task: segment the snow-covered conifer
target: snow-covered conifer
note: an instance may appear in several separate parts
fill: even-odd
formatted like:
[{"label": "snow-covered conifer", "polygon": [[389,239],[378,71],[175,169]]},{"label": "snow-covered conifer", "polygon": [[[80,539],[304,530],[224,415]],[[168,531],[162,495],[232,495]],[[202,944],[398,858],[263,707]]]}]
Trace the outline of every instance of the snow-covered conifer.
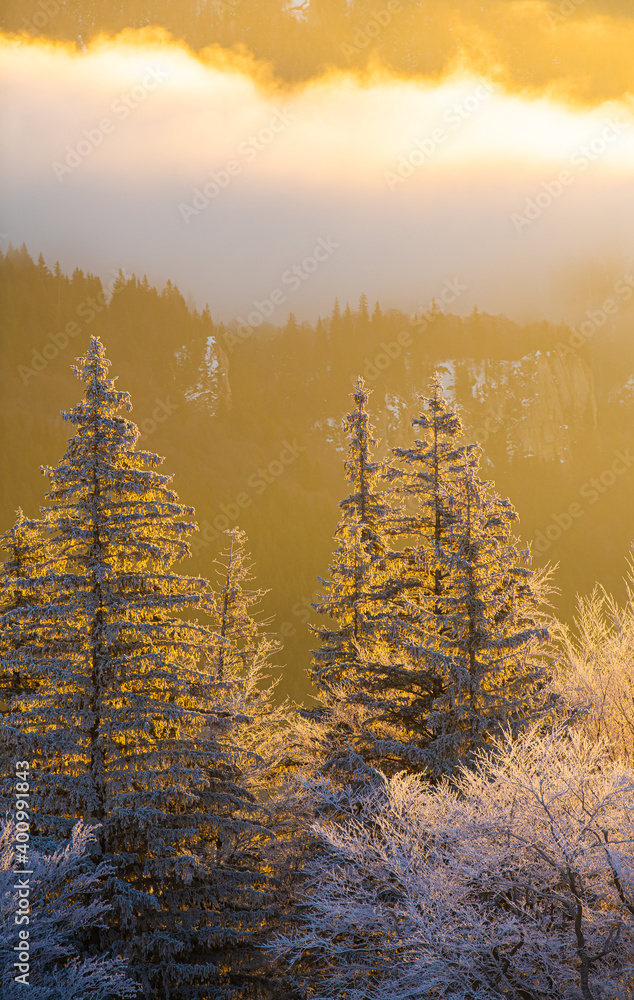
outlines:
[{"label": "snow-covered conifer", "polygon": [[[35,567],[46,559],[46,552],[39,522],[27,519],[19,507],[14,526],[0,537],[0,548],[6,555],[0,574],[1,589],[0,594],[0,620],[8,614],[37,603],[37,598],[33,590],[31,581],[36,571]],[[21,650],[28,642],[23,628],[15,627],[15,618],[24,620],[24,615],[12,615],[8,620],[14,623],[0,628],[0,700],[7,710],[12,698],[26,689],[37,685],[38,681],[22,662]]]},{"label": "snow-covered conifer", "polygon": [[448,573],[442,557],[456,514],[453,501],[455,483],[454,466],[463,452],[470,454],[474,446],[461,446],[458,442],[464,431],[459,415],[444,396],[440,372],[435,372],[430,385],[430,397],[421,396],[421,413],[412,420],[412,426],[423,434],[410,446],[393,448],[393,455],[402,466],[394,464],[387,470],[387,478],[395,487],[397,494],[405,505],[405,511],[395,525],[395,535],[404,540],[393,563],[395,570],[390,580],[391,604],[398,617],[398,629],[392,640],[396,648],[415,653],[421,625],[417,607],[442,594]]},{"label": "snow-covered conifer", "polygon": [[260,802],[274,800],[276,787],[284,781],[289,753],[289,706],[287,700],[276,705],[275,692],[280,680],[273,672],[279,670],[271,661],[282,650],[282,644],[267,631],[270,621],[257,618],[257,609],[266,591],[247,586],[254,578],[252,563],[246,549],[247,535],[240,528],[226,530],[228,545],[216,562],[218,580],[212,602],[211,623],[214,632],[208,649],[210,678],[215,694],[219,739],[232,748],[234,760],[241,771],[241,782]]},{"label": "snow-covered conifer", "polygon": [[366,691],[375,701],[374,718],[397,728],[397,740],[375,735],[373,757],[423,771],[436,779],[473,759],[473,755],[506,727],[518,728],[533,719],[547,675],[543,645],[549,637],[546,613],[540,609],[549,573],[534,574],[528,565],[528,552],[520,552],[511,526],[519,517],[510,502],[493,493],[492,484],[481,481],[477,474],[477,453],[469,448],[455,454],[454,479],[448,481],[445,502],[449,515],[441,540],[434,548],[431,591],[417,595],[409,606],[419,637],[408,649],[409,658],[393,656],[366,665]]},{"label": "snow-covered conifer", "polygon": [[[283,645],[268,632],[271,620],[258,617],[258,606],[267,591],[249,586],[254,577],[253,567],[246,548],[247,536],[239,527],[226,530],[227,547],[216,561],[217,583],[211,615],[214,634],[209,647],[209,671],[215,697],[213,731],[236,765],[240,784],[252,795],[262,826],[257,836],[247,830],[245,842],[256,856],[260,867],[270,876],[271,904],[257,940],[260,944],[276,929],[288,928],[293,919],[296,871],[305,840],[305,804],[294,780],[294,770],[302,758],[302,746],[292,728],[291,709],[287,699],[277,703],[275,695],[279,680],[273,660]],[[258,983],[258,997],[287,997],[287,977],[283,969],[268,967],[260,952],[260,961],[253,964],[253,980]]]},{"label": "snow-covered conifer", "polygon": [[320,641],[312,669],[312,678],[319,691],[329,691],[347,681],[354,681],[359,665],[359,645],[372,646],[386,629],[381,587],[390,555],[386,531],[394,515],[391,503],[380,487],[383,464],[372,459],[372,450],[378,442],[374,439],[367,407],[369,390],[365,389],[363,379],[358,378],[353,395],[356,407],[344,420],[344,430],[349,436],[348,453],[344,463],[346,477],[351,487],[351,492],[339,505],[342,513],[335,535],[337,546],[334,552],[330,581],[322,580],[327,594],[313,605],[317,611],[335,620],[337,628],[315,628]]},{"label": "snow-covered conifer", "polygon": [[202,998],[244,995],[246,981],[239,968],[252,960],[251,938],[264,920],[266,879],[245,844],[254,829],[252,797],[235,782],[236,770],[208,728],[214,700],[204,658],[213,634],[194,614],[212,608],[207,581],[172,573],[171,566],[188,555],[193,509],[181,504],[167,477],[155,470],[163,459],[135,448],[139,429],[119,412],[132,407],[127,393],[116,391],[101,342],[94,338],[74,370],[85,386],[85,399],[64,416],[76,430],[59,465],[44,471],[52,483],[43,512],[47,558],[29,578],[36,605],[15,606],[3,616],[2,629],[25,636],[19,653],[25,674],[40,681],[35,691],[24,691],[7,720],[5,734],[20,757],[31,761],[37,779],[35,816],[40,832],[67,836],[78,818],[99,826],[99,853],[116,871],[107,884],[113,909],[108,928],[100,932],[99,948],[124,953],[147,998]]},{"label": "snow-covered conifer", "polygon": [[313,627],[320,641],[311,670],[311,677],[318,691],[319,703],[317,708],[301,711],[298,726],[304,761],[311,773],[325,768],[335,781],[366,780],[373,771],[365,765],[362,748],[366,748],[365,727],[368,712],[364,705],[367,699],[365,681],[366,661],[379,655],[393,629],[385,586],[392,555],[388,538],[397,514],[390,491],[383,488],[385,464],[373,459],[373,448],[377,445],[367,408],[369,393],[360,377],[352,393],[356,408],[344,419],[343,426],[350,439],[343,467],[352,492],[338,504],[342,512],[335,534],[337,545],[333,554],[330,579],[321,581],[327,593],[312,606],[318,611],[334,620],[334,626]]}]

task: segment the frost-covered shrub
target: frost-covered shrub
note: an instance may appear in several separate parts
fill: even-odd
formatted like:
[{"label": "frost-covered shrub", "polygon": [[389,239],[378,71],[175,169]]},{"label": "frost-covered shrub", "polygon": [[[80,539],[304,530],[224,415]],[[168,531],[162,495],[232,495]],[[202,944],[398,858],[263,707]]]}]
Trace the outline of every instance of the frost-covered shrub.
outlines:
[{"label": "frost-covered shrub", "polygon": [[579,728],[590,739],[603,738],[611,744],[613,754],[634,763],[634,578],[631,573],[627,581],[627,600],[624,607],[620,607],[616,600],[598,586],[589,597],[580,599],[574,630],[564,630],[564,653],[559,671],[554,681],[553,689],[575,716]]},{"label": "frost-covered shrub", "polygon": [[535,729],[519,740],[500,739],[492,752],[454,782],[431,788],[420,776],[402,774],[384,780],[379,790],[345,798],[325,781],[313,788],[319,804],[345,819],[315,824],[323,848],[309,865],[304,921],[297,932],[275,942],[278,955],[295,969],[305,996],[317,1000],[412,1000],[430,997],[457,1000],[612,1000],[634,989],[634,770],[610,758],[603,744],[586,742],[580,734],[540,736]]},{"label": "frost-covered shrub", "polygon": [[[106,921],[110,907],[99,895],[104,877],[113,873],[107,864],[94,865],[87,855],[86,848],[95,838],[93,830],[79,822],[75,827],[70,840],[52,853],[29,851],[27,865],[15,855],[15,827],[13,823],[5,823],[0,834],[0,935],[2,994],[4,1000],[27,996],[32,1000],[123,1000],[138,996],[138,989],[127,977],[123,960],[109,957],[81,957],[87,932]],[[16,883],[27,883],[29,895],[28,925],[18,909]],[[26,868],[30,870],[25,877],[18,873]],[[19,961],[27,953],[28,963]]]}]

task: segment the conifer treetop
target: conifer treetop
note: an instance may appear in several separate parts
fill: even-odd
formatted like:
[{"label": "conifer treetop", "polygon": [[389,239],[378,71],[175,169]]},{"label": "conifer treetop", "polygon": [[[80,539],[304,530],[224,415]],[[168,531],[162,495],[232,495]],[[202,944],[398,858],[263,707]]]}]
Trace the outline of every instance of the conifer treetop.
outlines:
[{"label": "conifer treetop", "polygon": [[436,371],[432,377],[430,385],[431,396],[420,395],[422,407],[419,416],[412,419],[412,426],[424,432],[422,439],[416,439],[413,446],[393,449],[393,455],[410,466],[422,466],[422,468],[411,468],[406,471],[398,469],[390,469],[389,478],[405,480],[403,487],[405,492],[419,492],[421,481],[437,488],[443,466],[457,460],[463,447],[470,451],[476,446],[470,445],[459,447],[456,443],[463,433],[463,426],[459,415],[444,394],[440,373]]},{"label": "conifer treetop", "polygon": [[359,377],[356,382],[352,396],[356,405],[354,410],[343,419],[343,430],[349,437],[348,455],[344,461],[344,470],[348,481],[353,488],[351,494],[338,504],[345,515],[351,515],[358,523],[367,524],[376,516],[387,512],[382,496],[376,497],[378,483],[383,469],[383,463],[371,460],[371,451],[380,443],[373,435],[373,430],[366,407],[371,391],[366,389],[363,378]]},{"label": "conifer treetop", "polygon": [[77,364],[70,367],[78,379],[86,385],[85,399],[69,411],[63,412],[63,419],[76,425],[82,431],[99,417],[113,420],[112,430],[125,431],[120,441],[133,448],[140,433],[133,423],[114,416],[118,410],[125,409],[128,413],[133,408],[128,392],[115,390],[116,379],[107,378],[111,362],[106,358],[104,346],[99,337],[92,336],[88,350],[85,355],[77,359]]},{"label": "conifer treetop", "polygon": [[[85,396],[79,404],[63,414],[63,419],[75,425],[76,433],[69,441],[65,455],[55,468],[44,466],[41,471],[52,483],[46,499],[52,506],[41,508],[46,518],[55,518],[58,530],[66,534],[69,544],[91,544],[91,554],[99,560],[105,545],[112,556],[117,547],[110,544],[126,538],[126,550],[118,546],[119,555],[128,562],[135,557],[143,562],[151,560],[155,569],[167,569],[172,563],[191,555],[186,537],[197,528],[189,519],[195,513],[192,507],[181,504],[175,491],[169,488],[174,476],[157,473],[154,468],[163,462],[163,458],[150,452],[134,450],[139,434],[138,427],[119,412],[132,409],[129,393],[115,389],[115,380],[108,377],[109,361],[99,337],[92,337],[88,351],[72,367],[75,374],[85,385]],[[102,526],[98,533],[95,528],[96,523]]]},{"label": "conifer treetop", "polygon": [[258,619],[252,612],[268,591],[260,588],[254,589],[244,586],[254,579],[253,566],[246,551],[247,539],[246,533],[237,527],[225,530],[229,542],[218,559],[214,560],[219,584],[212,601],[211,614],[215,633],[213,662],[215,679],[219,684],[228,680],[235,670],[244,667],[255,655],[258,648],[265,644],[269,653],[278,652],[282,644],[268,637],[265,630],[271,619]]},{"label": "conifer treetop", "polygon": [[422,402],[428,405],[428,413],[423,412],[419,417],[411,419],[414,427],[419,426],[424,430],[433,429],[442,430],[447,436],[458,437],[464,430],[459,416],[456,411],[448,408],[448,402],[444,395],[442,380],[439,372],[435,371],[430,381],[431,396],[427,398],[421,395]]},{"label": "conifer treetop", "polygon": [[0,536],[0,550],[8,553],[8,558],[4,562],[4,575],[11,577],[20,574],[24,567],[27,554],[32,557],[32,552],[30,544],[34,533],[38,528],[39,522],[27,518],[24,514],[22,508],[17,507],[14,525]]},{"label": "conifer treetop", "polygon": [[320,579],[326,590],[326,595],[312,605],[316,610],[334,619],[337,628],[312,627],[320,639],[320,649],[316,651],[312,677],[317,686],[321,688],[339,684],[350,671],[354,672],[358,661],[357,643],[362,640],[372,644],[385,626],[381,606],[382,584],[386,561],[389,557],[387,538],[387,524],[395,514],[387,493],[380,489],[385,463],[372,461],[372,449],[378,442],[373,436],[369,415],[366,406],[370,393],[360,376],[356,381],[352,395],[356,407],[343,419],[343,428],[349,439],[344,468],[352,492],[339,505],[342,512],[335,534],[337,545],[330,568],[331,580]]}]

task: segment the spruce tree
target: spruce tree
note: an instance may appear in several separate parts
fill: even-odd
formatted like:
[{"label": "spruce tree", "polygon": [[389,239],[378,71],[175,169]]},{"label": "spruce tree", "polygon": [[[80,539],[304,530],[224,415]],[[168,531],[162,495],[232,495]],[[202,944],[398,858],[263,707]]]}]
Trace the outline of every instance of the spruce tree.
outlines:
[{"label": "spruce tree", "polygon": [[241,771],[241,782],[261,801],[274,799],[276,785],[282,780],[289,739],[288,728],[288,703],[275,704],[275,690],[281,680],[272,673],[279,669],[270,661],[282,650],[282,644],[267,631],[270,620],[258,618],[258,607],[267,591],[248,587],[254,577],[252,564],[246,548],[247,534],[239,528],[227,529],[228,544],[219,558],[215,560],[218,579],[211,610],[211,624],[214,631],[208,651],[210,679],[215,693],[218,721],[218,730],[233,748],[235,760]]},{"label": "spruce tree", "polygon": [[436,779],[474,761],[476,754],[507,728],[517,731],[536,717],[546,670],[542,646],[549,637],[546,612],[539,610],[545,596],[548,573],[534,574],[528,564],[528,551],[520,552],[512,526],[519,518],[510,501],[501,498],[477,476],[478,456],[472,448],[459,451],[444,500],[448,516],[442,540],[432,548],[423,584],[427,581],[428,594],[422,589],[411,609],[418,635],[409,657],[391,656],[387,661],[366,664],[366,688],[369,700],[374,698],[373,719],[392,726],[398,738],[381,738],[378,734],[371,739],[371,754],[395,769],[404,765]]},{"label": "spruce tree", "polygon": [[[253,797],[259,809],[262,826],[257,840],[251,837],[251,845],[271,880],[272,904],[257,942],[262,943],[273,933],[288,930],[293,917],[293,897],[298,861],[303,849],[306,824],[311,821],[305,814],[305,796],[293,780],[298,755],[297,736],[291,732],[290,707],[287,700],[276,703],[276,691],[280,678],[273,675],[278,669],[273,662],[283,645],[268,632],[270,620],[259,617],[259,605],[267,591],[250,586],[254,575],[245,532],[236,527],[225,531],[229,543],[216,562],[217,582],[212,611],[212,623],[215,633],[209,649],[210,671],[216,697],[214,730],[221,745],[229,748],[239,770],[239,781]],[[263,972],[259,987],[262,996],[278,998],[291,995],[286,972],[263,967],[263,957],[253,970]]]},{"label": "spruce tree", "polygon": [[385,581],[392,556],[388,538],[395,516],[390,493],[382,491],[384,464],[373,460],[372,451],[376,444],[367,408],[369,393],[360,377],[352,393],[356,408],[344,419],[344,430],[350,438],[343,469],[352,491],[339,505],[342,512],[335,534],[336,545],[329,580],[321,580],[326,592],[312,607],[335,621],[333,626],[312,627],[321,642],[314,655],[311,676],[318,692],[319,706],[299,711],[298,732],[303,749],[301,756],[308,774],[327,773],[330,780],[345,787],[351,780],[364,782],[374,778],[365,753],[369,742],[366,730],[368,694],[366,687],[367,662],[380,654],[393,627],[386,602]]},{"label": "spruce tree", "polygon": [[[398,646],[415,653],[419,628],[416,606],[443,593],[447,572],[442,563],[441,554],[455,519],[455,513],[452,501],[454,486],[454,467],[465,449],[457,443],[464,432],[460,417],[444,396],[440,374],[436,371],[431,381],[431,396],[421,397],[422,407],[420,415],[412,420],[412,426],[423,433],[410,447],[393,449],[393,455],[405,468],[391,465],[387,474],[401,500],[410,507],[395,526],[395,534],[405,540],[395,559],[396,572],[390,581],[392,607],[398,611],[399,629]],[[467,446],[467,453],[471,452],[474,446]]]},{"label": "spruce tree", "polygon": [[[32,581],[37,566],[44,558],[42,534],[39,522],[25,518],[22,509],[17,508],[15,525],[0,537],[0,548],[6,555],[0,574],[2,589],[0,600],[0,615],[5,616],[9,614],[19,612],[16,616],[25,620],[27,608],[38,604]],[[8,712],[12,698],[38,683],[37,679],[30,675],[27,665],[23,662],[22,649],[27,643],[27,638],[23,629],[13,627],[5,631],[0,652],[0,707]]]},{"label": "spruce tree", "polygon": [[448,543],[439,552],[439,567],[450,583],[427,612],[421,657],[443,678],[443,691],[428,714],[427,726],[430,736],[426,750],[427,768],[436,775],[453,771],[457,764],[472,766],[478,753],[508,728],[515,732],[535,717],[539,691],[546,679],[542,645],[548,640],[547,617],[539,608],[544,596],[544,576],[530,571],[528,550],[521,551],[512,529],[519,516],[510,502],[494,492],[493,485],[478,478],[478,454],[464,452],[457,467],[453,522]]},{"label": "spruce tree", "polygon": [[[518,518],[509,501],[500,500],[478,477],[476,445],[460,445],[461,421],[444,397],[439,374],[433,376],[431,397],[423,399],[423,410],[412,423],[423,432],[412,448],[394,448],[394,454],[406,467],[389,469],[386,478],[397,486],[394,505],[384,524],[396,546],[371,586],[364,633],[351,637],[355,670],[347,670],[345,700],[364,709],[352,717],[348,741],[361,760],[390,772],[406,767],[436,778],[466,762],[505,725],[519,725],[530,718],[544,673],[537,649],[547,635],[539,608],[545,582],[524,564],[510,526]],[[341,615],[343,608],[332,602],[331,607]]]},{"label": "spruce tree", "polygon": [[90,947],[124,954],[146,997],[195,1000],[244,995],[251,977],[240,970],[250,963],[253,931],[264,923],[266,881],[245,844],[254,830],[252,797],[235,782],[236,770],[208,728],[214,701],[204,658],[213,634],[194,615],[213,606],[206,580],[174,574],[170,566],[188,555],[193,509],[182,505],[170,485],[171,477],[155,471],[162,459],[150,453],[134,451],[139,429],[119,412],[132,408],[127,393],[116,391],[101,342],[92,337],[89,350],[73,370],[85,385],[85,399],[63,417],[77,428],[59,465],[43,470],[51,482],[44,514],[45,558],[29,583],[38,605],[14,605],[2,618],[2,646],[13,648],[16,634],[21,635],[20,665],[38,687],[19,696],[5,731],[20,756],[31,761],[38,776],[36,814],[41,833],[69,834],[77,818],[99,826],[99,856],[117,870],[107,886],[114,916]]},{"label": "spruce tree", "polygon": [[323,627],[314,629],[320,640],[312,669],[312,680],[320,691],[332,693],[336,687],[347,681],[355,682],[360,662],[360,645],[367,646],[378,641],[386,626],[381,603],[382,593],[381,588],[390,554],[387,533],[394,514],[386,494],[380,488],[383,464],[372,460],[372,450],[378,443],[373,436],[367,405],[369,390],[365,389],[363,379],[358,378],[352,396],[357,406],[344,420],[344,431],[349,437],[348,453],[343,465],[352,492],[339,504],[342,514],[335,533],[337,544],[333,557],[330,580],[320,580],[327,593],[312,607],[336,621],[335,629]]}]

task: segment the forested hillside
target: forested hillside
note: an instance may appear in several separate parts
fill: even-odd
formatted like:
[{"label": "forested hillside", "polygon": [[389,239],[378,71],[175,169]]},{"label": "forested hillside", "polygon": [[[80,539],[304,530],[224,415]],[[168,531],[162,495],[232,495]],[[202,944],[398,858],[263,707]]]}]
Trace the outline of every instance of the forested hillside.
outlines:
[{"label": "forested hillside", "polygon": [[[206,575],[223,544],[222,529],[237,524],[248,532],[260,582],[270,589],[263,603],[285,645],[285,690],[301,699],[309,693],[304,671],[315,641],[305,623],[320,620],[309,608],[321,590],[317,577],[327,575],[340,497],[344,496],[342,417],[359,374],[371,392],[368,405],[384,457],[392,447],[408,447],[413,439],[411,423],[434,370],[440,369],[446,389],[459,408],[467,442],[477,439],[483,447],[483,472],[519,509],[519,537],[532,544],[536,564],[558,560],[556,607],[570,621],[576,593],[589,591],[597,580],[621,595],[625,555],[631,542],[631,428],[634,411],[633,293],[627,281],[605,291],[619,304],[614,316],[593,307],[575,330],[543,323],[522,327],[503,317],[476,313],[464,319],[425,302],[415,318],[371,301],[335,304],[331,314],[311,325],[291,316],[284,327],[224,325],[214,322],[213,307],[198,314],[169,283],[161,292],[132,275],[116,274],[105,288],[97,277],[33,261],[25,249],[9,251],[0,262],[0,287],[4,303],[2,327],[3,461],[1,512],[4,527],[11,525],[18,502],[29,517],[37,516],[45,485],[37,469],[62,455],[69,432],[58,413],[75,399],[69,367],[95,334],[102,337],[122,386],[131,392],[142,446],[168,456],[178,489],[195,508],[201,531],[192,541],[194,558],[186,571]],[[594,288],[588,300],[601,301]]]}]

